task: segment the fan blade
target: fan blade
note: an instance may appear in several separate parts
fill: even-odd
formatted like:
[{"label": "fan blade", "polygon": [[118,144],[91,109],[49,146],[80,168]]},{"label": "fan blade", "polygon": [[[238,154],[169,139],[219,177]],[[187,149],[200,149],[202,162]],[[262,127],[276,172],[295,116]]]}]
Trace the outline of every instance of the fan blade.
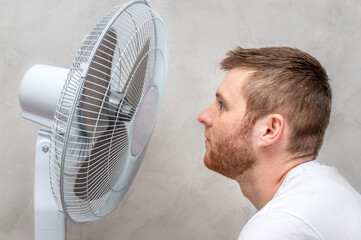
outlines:
[{"label": "fan blade", "polygon": [[100,198],[111,190],[110,181],[111,176],[116,175],[115,172],[120,171],[122,164],[118,163],[122,157],[118,155],[124,153],[128,147],[128,140],[126,127],[122,122],[118,122],[116,127],[114,117],[110,117],[108,109],[109,105],[111,71],[114,51],[116,46],[116,37],[114,29],[110,29],[105,35],[100,44],[89,67],[89,70],[85,81],[81,99],[83,106],[82,117],[81,121],[84,125],[83,129],[85,135],[91,137],[94,133],[95,142],[89,156],[81,163],[74,187],[74,194],[81,199],[95,200]]},{"label": "fan blade", "polygon": [[[109,36],[105,37],[96,55],[101,57],[94,58],[96,62],[91,64],[88,74],[84,92],[85,97],[81,100],[92,104],[83,115],[86,126],[85,129],[88,134],[94,132],[97,115],[96,113],[101,112],[97,128],[96,141],[89,157],[82,162],[78,172],[74,187],[74,192],[77,197],[84,200],[95,200],[99,199],[111,191],[112,188],[117,182],[124,164],[122,156],[126,156],[128,149],[128,139],[126,127],[122,121],[123,116],[120,115],[116,127],[114,117],[104,117],[103,114],[108,111],[103,109],[108,107],[108,103],[110,92],[107,88],[110,82],[110,72],[112,60],[112,55],[114,51],[110,45],[114,45],[116,40],[114,33],[109,30]],[[142,93],[148,60],[148,55],[150,40],[148,39],[139,53],[130,74],[125,86],[129,86],[125,98],[135,111],[139,103]],[[99,98],[106,95],[105,101]],[[112,140],[110,136],[115,136]]]},{"label": "fan blade", "polygon": [[129,75],[129,80],[128,78],[126,87],[129,84],[127,92],[125,96],[129,103],[132,107],[134,111],[137,107],[139,103],[142,94],[148,61],[148,54],[150,42],[150,39],[147,39],[137,57],[137,58]]},{"label": "fan blade", "polygon": [[83,105],[83,109],[81,114],[83,126],[84,134],[91,137],[93,133],[96,139],[105,132],[104,131],[108,128],[109,123],[108,110],[108,103],[110,94],[109,83],[110,85],[111,72],[113,56],[116,45],[116,36],[113,29],[110,29],[105,35],[100,44],[89,67],[89,68],[83,88],[81,100]]}]

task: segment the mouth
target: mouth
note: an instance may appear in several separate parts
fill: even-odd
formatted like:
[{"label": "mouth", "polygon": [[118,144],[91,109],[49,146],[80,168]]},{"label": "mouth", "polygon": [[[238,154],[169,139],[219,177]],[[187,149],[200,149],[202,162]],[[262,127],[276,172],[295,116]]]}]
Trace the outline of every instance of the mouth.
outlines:
[{"label": "mouth", "polygon": [[208,144],[210,144],[210,140],[205,136],[205,142],[206,146]]}]

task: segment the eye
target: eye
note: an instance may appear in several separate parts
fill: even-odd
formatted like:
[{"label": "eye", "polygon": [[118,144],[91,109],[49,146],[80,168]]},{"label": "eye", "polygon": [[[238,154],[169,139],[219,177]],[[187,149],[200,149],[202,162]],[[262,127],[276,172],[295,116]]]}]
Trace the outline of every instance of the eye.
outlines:
[{"label": "eye", "polygon": [[220,101],[218,101],[218,106],[219,104],[218,109],[220,111],[225,109],[225,108],[224,104]]}]

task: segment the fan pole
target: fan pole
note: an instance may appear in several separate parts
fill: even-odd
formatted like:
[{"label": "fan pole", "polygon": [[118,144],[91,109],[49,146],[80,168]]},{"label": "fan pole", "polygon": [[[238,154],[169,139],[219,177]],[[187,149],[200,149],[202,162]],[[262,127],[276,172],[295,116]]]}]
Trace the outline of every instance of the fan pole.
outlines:
[{"label": "fan pole", "polygon": [[58,208],[53,198],[49,178],[49,149],[51,140],[49,131],[39,130],[36,145],[35,165],[34,174],[34,240],[66,240],[66,224],[64,214],[58,211]]}]

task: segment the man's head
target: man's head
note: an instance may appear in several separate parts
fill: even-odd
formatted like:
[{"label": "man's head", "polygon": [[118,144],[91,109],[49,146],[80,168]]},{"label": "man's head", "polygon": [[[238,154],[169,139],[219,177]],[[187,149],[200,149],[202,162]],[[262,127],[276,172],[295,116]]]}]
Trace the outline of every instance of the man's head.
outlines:
[{"label": "man's head", "polygon": [[[228,95],[228,102],[235,108],[229,109],[225,108],[215,114],[213,110],[220,106],[218,102],[219,98],[208,108],[199,115],[198,120],[206,126],[206,144],[208,144],[205,160],[206,166],[222,174],[232,178],[249,168],[256,160],[253,137],[255,131],[254,126],[259,122],[264,121],[264,135],[273,131],[273,120],[281,132],[287,124],[289,131],[286,150],[291,155],[317,155],[322,143],[325,131],[328,125],[331,108],[331,90],[326,72],[317,60],[308,54],[296,49],[283,47],[252,49],[243,49],[239,47],[229,52],[227,57],[221,62],[221,67],[228,72],[218,89],[224,95]],[[278,136],[267,143],[271,145],[280,140]],[[221,125],[225,120],[230,127],[226,128]],[[264,118],[271,119],[268,123]],[[267,123],[270,127],[266,130]]]}]

